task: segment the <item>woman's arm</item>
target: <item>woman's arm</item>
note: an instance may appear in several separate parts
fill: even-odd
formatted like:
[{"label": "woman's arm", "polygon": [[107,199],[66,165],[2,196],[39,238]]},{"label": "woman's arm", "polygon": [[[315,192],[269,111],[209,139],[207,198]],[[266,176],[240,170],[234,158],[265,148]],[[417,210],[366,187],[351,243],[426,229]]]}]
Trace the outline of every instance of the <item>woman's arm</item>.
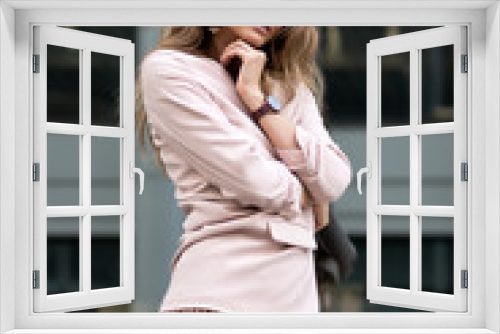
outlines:
[{"label": "woman's arm", "polygon": [[[312,94],[305,85],[301,84],[297,98],[301,98],[301,103],[296,107],[308,110],[301,110],[302,122],[299,131],[294,121],[282,114],[261,117],[260,125],[266,133],[275,147],[279,157],[297,174],[308,189],[305,193],[308,202],[312,204],[315,220],[316,232],[329,225],[329,207],[330,201],[335,201],[347,187],[350,182],[352,172],[350,162],[344,154],[331,139],[325,128]],[[320,164],[329,162],[333,164],[322,167],[340,170],[339,175],[333,175],[326,172],[320,173]],[[320,156],[316,156],[316,165],[313,165],[313,153],[324,153]],[[305,151],[307,147],[314,147],[316,151]],[[319,136],[312,140],[311,135]],[[294,140],[300,136],[301,141]],[[332,177],[326,181],[325,177]],[[296,131],[302,132],[297,135]],[[316,177],[309,176],[316,175]]]},{"label": "woman's arm", "polygon": [[296,124],[287,114],[267,114],[260,118],[259,124],[275,147],[278,156],[299,178],[309,191],[315,202],[324,203],[336,201],[343,193],[350,183],[352,175],[352,169],[351,164],[347,157],[333,141],[325,128],[314,97],[306,84],[300,83],[296,98],[298,99],[296,108],[300,108],[302,125]]},{"label": "woman's arm", "polygon": [[158,56],[150,56],[142,62],[141,73],[145,106],[157,145],[165,145],[201,174],[211,183],[235,195],[242,204],[258,206],[266,211],[272,211],[290,218],[300,213],[304,189],[300,181],[282,162],[264,157],[256,142],[252,141],[229,121],[211,97],[208,90],[195,78],[184,74],[182,61]]},{"label": "woman's arm", "polygon": [[[280,114],[281,115],[270,114],[270,118],[264,119],[267,115],[261,118],[260,125],[266,133],[277,150],[281,150],[282,155],[284,150],[296,150],[300,149],[295,140],[295,124],[291,119]],[[320,202],[311,197],[310,191],[306,189],[303,198],[305,204],[304,206],[312,205],[315,219],[315,228],[317,232],[329,224],[329,202],[324,201]],[[310,122],[303,125],[304,128],[311,125]],[[274,131],[274,127],[278,127],[279,131]],[[314,130],[314,126],[313,128],[307,130]]]}]

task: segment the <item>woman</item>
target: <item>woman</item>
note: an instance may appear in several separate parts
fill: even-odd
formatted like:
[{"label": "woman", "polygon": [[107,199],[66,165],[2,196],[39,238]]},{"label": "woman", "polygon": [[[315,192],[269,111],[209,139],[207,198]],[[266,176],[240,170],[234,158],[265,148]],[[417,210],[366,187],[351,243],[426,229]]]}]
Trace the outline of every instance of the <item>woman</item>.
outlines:
[{"label": "woman", "polygon": [[[179,247],[171,263],[172,274],[170,284],[158,312],[319,312],[319,302],[314,270],[313,251],[317,246],[313,234],[328,223],[328,203],[338,199],[350,183],[352,171],[348,158],[331,139],[323,124],[314,93],[322,95],[322,79],[315,61],[318,36],[315,27],[173,27],[164,34],[157,48],[149,53],[142,61],[137,91],[143,107],[136,115],[142,147],[146,122],[149,127],[151,144],[155,150],[157,162],[176,185],[176,198],[186,217]],[[240,60],[241,67],[232,67],[235,58]],[[274,99],[282,104],[267,104]],[[275,107],[279,112],[266,112]]]}]

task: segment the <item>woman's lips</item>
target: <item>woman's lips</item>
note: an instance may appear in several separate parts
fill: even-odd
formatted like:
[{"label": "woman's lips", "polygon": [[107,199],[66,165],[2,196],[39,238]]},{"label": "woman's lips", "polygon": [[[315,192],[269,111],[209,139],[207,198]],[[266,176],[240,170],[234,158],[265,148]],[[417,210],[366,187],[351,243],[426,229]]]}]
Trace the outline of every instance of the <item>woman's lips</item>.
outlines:
[{"label": "woman's lips", "polygon": [[260,27],[254,27],[254,30],[258,32],[258,33],[262,35],[266,35],[268,32],[266,28],[262,27],[258,26]]}]

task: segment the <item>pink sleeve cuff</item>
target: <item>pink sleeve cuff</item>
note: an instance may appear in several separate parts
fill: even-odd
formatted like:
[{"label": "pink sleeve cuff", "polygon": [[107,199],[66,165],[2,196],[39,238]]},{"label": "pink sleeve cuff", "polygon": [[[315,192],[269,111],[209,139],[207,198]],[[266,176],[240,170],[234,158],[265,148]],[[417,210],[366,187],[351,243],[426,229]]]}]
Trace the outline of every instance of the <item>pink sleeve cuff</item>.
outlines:
[{"label": "pink sleeve cuff", "polygon": [[314,176],[317,172],[317,165],[316,161],[319,157],[316,152],[317,144],[317,138],[308,134],[301,125],[296,125],[295,138],[299,147],[294,149],[275,149],[280,159],[287,165],[290,170],[304,172],[306,176]]},{"label": "pink sleeve cuff", "polygon": [[308,189],[311,194],[316,200],[326,202],[331,202],[338,199],[346,189],[350,182],[352,172],[350,162],[347,157],[332,140],[324,139],[309,132],[300,125],[296,125],[296,130],[295,135],[298,147],[294,149],[276,149],[276,153],[282,161],[302,182]]}]

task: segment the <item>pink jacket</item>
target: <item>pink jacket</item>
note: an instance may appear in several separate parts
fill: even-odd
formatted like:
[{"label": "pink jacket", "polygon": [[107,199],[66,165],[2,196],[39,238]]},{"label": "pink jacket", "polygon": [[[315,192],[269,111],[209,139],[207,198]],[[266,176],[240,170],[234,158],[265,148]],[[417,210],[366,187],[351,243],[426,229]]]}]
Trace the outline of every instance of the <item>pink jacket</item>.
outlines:
[{"label": "pink jacket", "polygon": [[[161,147],[162,159],[166,166],[168,174],[176,186],[175,195],[180,207],[186,215],[180,245],[172,262],[173,272],[180,256],[191,246],[210,237],[244,229],[248,233],[267,233],[275,242],[312,250],[317,247],[314,237],[314,220],[312,209],[301,210],[301,182],[318,201],[336,201],[344,192],[351,181],[352,169],[347,157],[332,140],[325,128],[312,92],[302,82],[293,100],[283,108],[282,113],[296,121],[296,137],[300,149],[278,150],[274,148],[264,132],[251,120],[248,109],[240,99],[229,74],[219,63],[212,59],[199,57],[175,50],[157,50],[144,59],[141,68],[142,89],[151,132],[156,145]],[[284,97],[276,84],[272,95]]]}]

